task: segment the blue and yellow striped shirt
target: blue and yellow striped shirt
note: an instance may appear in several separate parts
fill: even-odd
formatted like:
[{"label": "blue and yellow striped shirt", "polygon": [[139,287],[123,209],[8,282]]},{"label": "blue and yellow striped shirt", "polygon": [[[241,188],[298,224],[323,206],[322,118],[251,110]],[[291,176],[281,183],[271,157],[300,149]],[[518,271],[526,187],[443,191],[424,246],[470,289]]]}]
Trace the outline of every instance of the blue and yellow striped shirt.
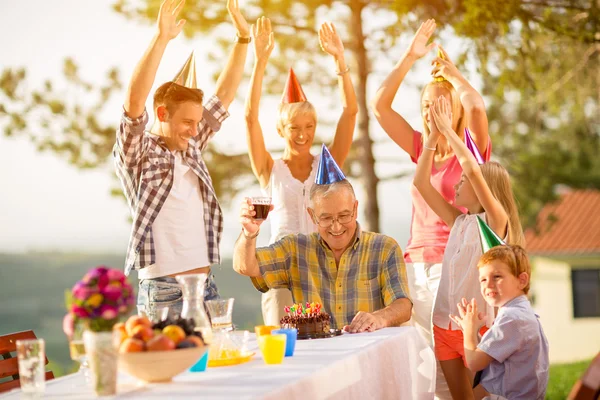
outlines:
[{"label": "blue and yellow striped shirt", "polygon": [[262,277],[251,278],[254,285],[261,293],[273,288],[290,288],[294,302],[321,302],[325,311],[332,316],[332,327],[341,329],[344,325],[348,325],[359,311],[372,312],[383,308],[399,298],[409,298],[405,265],[401,248],[394,239],[382,234],[363,231],[357,225],[357,232],[353,243],[343,254],[337,268],[334,254],[317,232],[309,235],[297,234],[289,235],[267,247],[256,249],[256,255]]}]

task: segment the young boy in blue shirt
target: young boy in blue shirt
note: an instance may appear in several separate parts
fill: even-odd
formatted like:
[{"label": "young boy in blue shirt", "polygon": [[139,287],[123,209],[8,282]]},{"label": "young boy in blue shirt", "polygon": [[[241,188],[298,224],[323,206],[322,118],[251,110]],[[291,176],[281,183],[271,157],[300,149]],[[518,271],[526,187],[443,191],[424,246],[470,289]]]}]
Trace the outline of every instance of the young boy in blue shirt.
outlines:
[{"label": "young boy in blue shirt", "polygon": [[543,399],[546,391],[549,370],[548,343],[539,320],[539,316],[535,314],[527,297],[530,286],[531,267],[525,250],[519,246],[509,246],[505,245],[492,248],[483,255],[478,264],[480,284],[482,294],[487,303],[500,309],[492,326],[478,342],[477,333],[486,321],[478,310],[477,305],[474,299],[469,302],[463,298],[462,303],[457,304],[459,315],[450,317],[463,328],[465,356],[469,369],[474,373],[482,370],[481,385],[485,392],[476,387],[474,391],[476,397],[516,399]]}]

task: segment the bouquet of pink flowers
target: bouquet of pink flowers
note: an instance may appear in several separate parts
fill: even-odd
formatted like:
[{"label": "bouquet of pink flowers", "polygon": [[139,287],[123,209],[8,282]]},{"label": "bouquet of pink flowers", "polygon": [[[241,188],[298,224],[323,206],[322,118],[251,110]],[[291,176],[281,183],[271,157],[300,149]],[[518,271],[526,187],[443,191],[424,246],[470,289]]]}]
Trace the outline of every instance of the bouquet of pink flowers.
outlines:
[{"label": "bouquet of pink flowers", "polygon": [[67,293],[67,308],[73,319],[73,323],[83,323],[90,331],[110,331],[120,318],[128,314],[134,306],[134,295],[132,287],[123,273],[118,270],[100,266],[89,271],[82,279],[74,285],[71,291]]}]

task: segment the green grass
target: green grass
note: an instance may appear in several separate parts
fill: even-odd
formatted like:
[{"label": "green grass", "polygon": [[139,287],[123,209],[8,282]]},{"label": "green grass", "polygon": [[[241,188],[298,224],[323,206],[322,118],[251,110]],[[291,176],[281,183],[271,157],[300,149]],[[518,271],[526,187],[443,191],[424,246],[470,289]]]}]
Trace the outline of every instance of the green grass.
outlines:
[{"label": "green grass", "polygon": [[550,366],[549,381],[546,396],[546,400],[565,400],[575,382],[580,378],[590,364],[591,360],[587,360],[579,362],[567,364],[555,364]]}]

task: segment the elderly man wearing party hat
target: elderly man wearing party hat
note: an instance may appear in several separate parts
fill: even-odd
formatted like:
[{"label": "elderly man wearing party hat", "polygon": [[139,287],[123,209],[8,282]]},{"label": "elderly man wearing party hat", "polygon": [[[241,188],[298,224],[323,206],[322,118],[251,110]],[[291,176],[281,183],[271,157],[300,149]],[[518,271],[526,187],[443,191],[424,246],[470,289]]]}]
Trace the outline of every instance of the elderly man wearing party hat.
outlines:
[{"label": "elderly man wearing party hat", "polygon": [[256,248],[256,241],[262,221],[255,219],[255,208],[248,198],[243,202],[240,216],[242,232],[234,248],[233,266],[238,273],[250,277],[255,287],[262,292],[275,288],[290,288],[295,303],[316,302],[322,303],[325,311],[331,315],[332,328],[343,329],[352,333],[370,331],[401,324],[410,318],[412,306],[409,296],[402,250],[394,239],[385,235],[361,230],[357,220],[357,209],[358,205],[353,188],[333,159],[327,148],[323,145],[315,183],[311,189],[307,211],[319,230],[309,235],[299,234],[288,235],[267,247]]},{"label": "elderly man wearing party hat", "polygon": [[140,285],[138,306],[152,317],[158,309],[167,306],[179,313],[182,306],[182,293],[174,275],[191,273],[208,273],[204,298],[209,299],[219,297],[209,266],[220,262],[219,244],[223,228],[222,213],[202,153],[210,139],[229,115],[227,111],[241,80],[250,37],[248,25],[240,12],[237,0],[228,0],[227,7],[237,33],[227,63],[216,84],[216,94],[205,100],[202,91],[197,88],[193,53],[173,81],[162,84],[155,92],[153,105],[156,121],[150,131],[146,131],[148,116],[145,107],[161,59],[168,43],[179,35],[186,21],[177,18],[184,6],[185,0],[166,0],[161,3],[157,24],[157,31],[134,72],[127,93],[114,151],[116,168],[133,216],[133,224],[127,252],[125,270],[127,274],[134,268],[139,270]]}]

